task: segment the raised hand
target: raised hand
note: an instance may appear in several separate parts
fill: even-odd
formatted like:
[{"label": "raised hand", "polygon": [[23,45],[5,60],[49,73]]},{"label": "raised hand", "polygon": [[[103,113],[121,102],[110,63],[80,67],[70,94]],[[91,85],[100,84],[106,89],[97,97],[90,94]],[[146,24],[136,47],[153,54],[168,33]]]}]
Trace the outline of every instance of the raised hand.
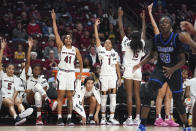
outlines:
[{"label": "raised hand", "polygon": [[51,14],[52,19],[55,20],[56,20],[56,14],[54,10],[55,9],[52,9]]},{"label": "raised hand", "polygon": [[28,43],[29,47],[32,47],[33,45],[33,38],[31,37],[28,38]]},{"label": "raised hand", "polygon": [[100,18],[97,18],[95,22],[95,26],[98,26],[101,22],[100,23]]},{"label": "raised hand", "polygon": [[118,16],[121,17],[123,16],[123,12],[122,7],[119,7],[118,12]]},{"label": "raised hand", "polygon": [[191,43],[192,39],[189,33],[185,32],[181,32],[180,34],[179,32],[179,39],[182,43],[187,44]]},{"label": "raised hand", "polygon": [[6,45],[7,44],[6,39],[1,39],[1,48],[4,49],[5,49]]},{"label": "raised hand", "polygon": [[191,34],[196,34],[196,31],[191,23],[187,21],[182,21],[180,24],[181,29],[182,31],[186,31]]},{"label": "raised hand", "polygon": [[153,3],[151,3],[148,7],[148,9],[149,13],[153,13],[152,12]]},{"label": "raised hand", "polygon": [[145,11],[143,9],[142,12],[140,14],[141,19],[144,20],[145,20]]}]

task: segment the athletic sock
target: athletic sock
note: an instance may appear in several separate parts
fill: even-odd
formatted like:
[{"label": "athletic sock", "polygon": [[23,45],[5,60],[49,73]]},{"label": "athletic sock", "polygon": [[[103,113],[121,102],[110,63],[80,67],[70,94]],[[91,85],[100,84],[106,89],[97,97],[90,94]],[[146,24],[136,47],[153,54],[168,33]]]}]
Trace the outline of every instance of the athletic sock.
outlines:
[{"label": "athletic sock", "polygon": [[71,119],[72,115],[70,114],[68,114],[67,119]]},{"label": "athletic sock", "polygon": [[58,119],[62,118],[62,115],[60,114],[58,114]]},{"label": "athletic sock", "polygon": [[156,120],[157,119],[161,118],[161,114],[157,114],[156,116]]},{"label": "athletic sock", "polygon": [[113,119],[114,118],[114,114],[110,114],[110,119]]},{"label": "athletic sock", "polygon": [[14,118],[15,120],[17,116],[17,115],[15,113]]}]

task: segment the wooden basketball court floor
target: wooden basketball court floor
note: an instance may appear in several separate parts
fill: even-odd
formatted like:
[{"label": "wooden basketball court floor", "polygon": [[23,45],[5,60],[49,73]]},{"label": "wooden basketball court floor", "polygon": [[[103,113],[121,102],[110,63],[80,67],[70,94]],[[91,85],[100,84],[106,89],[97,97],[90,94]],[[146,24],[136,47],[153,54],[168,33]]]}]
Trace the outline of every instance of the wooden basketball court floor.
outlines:
[{"label": "wooden basketball court floor", "polygon": [[[114,126],[109,125],[105,126],[0,126],[0,131],[137,131],[137,126]],[[150,126],[148,127],[147,127],[146,131],[182,131],[182,128],[180,127],[158,127]]]}]

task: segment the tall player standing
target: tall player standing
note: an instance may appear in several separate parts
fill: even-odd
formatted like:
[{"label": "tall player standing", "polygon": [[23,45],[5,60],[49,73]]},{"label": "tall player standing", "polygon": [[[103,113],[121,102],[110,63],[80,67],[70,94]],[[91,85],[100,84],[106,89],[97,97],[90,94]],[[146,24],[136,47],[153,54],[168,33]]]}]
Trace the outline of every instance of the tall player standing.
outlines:
[{"label": "tall player standing", "polygon": [[179,113],[181,120],[183,124],[184,130],[189,131],[190,129],[189,125],[188,124],[187,116],[185,110],[185,106],[183,105],[182,96],[182,78],[180,69],[185,63],[185,55],[183,45],[179,40],[178,34],[171,32],[172,26],[172,22],[171,18],[167,16],[162,16],[159,22],[160,34],[155,36],[153,46],[151,51],[139,64],[134,67],[134,71],[135,71],[146,63],[151,59],[153,58],[155,52],[159,53],[158,54],[158,61],[155,68],[154,72],[151,74],[151,78],[149,79],[148,88],[150,90],[148,94],[145,94],[144,104],[143,104],[141,112],[141,119],[142,119],[141,123],[138,130],[145,131],[145,127],[150,109],[150,102],[153,96],[164,83],[167,82],[171,90],[173,95],[174,103]]},{"label": "tall player standing", "polygon": [[65,122],[69,125],[73,125],[73,123],[71,120],[73,104],[72,99],[74,89],[75,75],[75,68],[74,63],[76,56],[79,61],[80,69],[80,74],[79,76],[81,80],[82,68],[83,70],[83,64],[81,55],[79,51],[76,47],[72,46],[72,37],[69,35],[65,35],[62,41],[59,35],[56,23],[56,15],[53,8],[51,15],[53,22],[53,28],[56,39],[56,41],[58,49],[60,56],[60,62],[58,66],[59,70],[57,76],[57,82],[58,96],[57,100],[58,104],[58,118],[57,125],[64,125],[62,118],[62,104],[65,93],[68,100],[68,113],[67,122]]},{"label": "tall player standing", "polygon": [[[6,73],[3,72],[2,67],[2,58],[4,50],[6,46],[6,42],[4,38],[2,41],[1,39],[1,43],[0,60],[0,78],[2,82],[1,90],[2,98],[3,98],[2,103],[4,106],[8,107],[10,115],[14,118],[15,122],[15,125],[19,125],[23,124],[26,120],[26,118],[25,117],[30,115],[33,113],[33,109],[31,108],[25,110],[24,106],[22,104],[22,100],[18,97],[16,96],[16,92],[18,91],[20,87],[20,83],[19,82],[17,82],[21,80],[16,76],[14,74],[14,65],[12,64],[8,64],[6,68]],[[16,105],[20,114],[16,114],[16,112],[14,106],[15,105]]]},{"label": "tall player standing", "polygon": [[[112,44],[110,40],[108,39],[105,41],[104,46],[105,47],[102,47],[101,42],[99,38],[98,31],[98,25],[100,24],[100,20],[98,19],[97,19],[94,26],[95,35],[96,41],[96,45],[98,53],[99,59],[101,62],[100,80],[101,86],[101,106],[102,118],[100,124],[119,124],[119,123],[114,117],[116,105],[116,95],[117,89],[116,90],[117,85],[119,88],[121,84],[120,65],[119,67],[118,57],[119,59],[117,52],[112,49]],[[109,93],[110,101],[110,117],[108,122],[107,123],[106,116],[106,104],[108,95]],[[117,77],[118,75],[118,79]]]},{"label": "tall player standing", "polygon": [[[143,12],[141,13],[142,23],[142,34],[138,31],[133,31],[130,37],[131,37],[131,39],[126,36],[125,35],[122,21],[123,11],[120,6],[118,13],[118,22],[120,30],[121,38],[123,38],[122,43],[122,51],[124,52],[123,63],[125,69],[124,72],[123,76],[125,79],[124,78],[125,87],[127,95],[128,112],[128,116],[127,120],[122,124],[127,125],[135,125],[133,124],[139,125],[140,121],[140,109],[141,105],[140,96],[140,86],[142,78],[142,74],[141,69],[140,67],[136,72],[132,73],[134,65],[136,65],[140,62],[141,58],[145,55],[144,51],[145,41],[144,43],[145,35],[145,12]],[[136,117],[134,121],[132,118],[132,91],[134,87],[134,91],[136,103]]]}]

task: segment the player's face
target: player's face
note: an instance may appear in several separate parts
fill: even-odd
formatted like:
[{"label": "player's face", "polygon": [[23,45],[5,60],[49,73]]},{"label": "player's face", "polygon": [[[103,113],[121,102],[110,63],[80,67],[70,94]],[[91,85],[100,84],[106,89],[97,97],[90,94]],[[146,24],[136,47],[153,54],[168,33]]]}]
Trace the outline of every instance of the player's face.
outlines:
[{"label": "player's face", "polygon": [[41,74],[41,68],[39,66],[35,66],[37,67],[34,67],[33,71],[33,75],[37,77]]},{"label": "player's face", "polygon": [[93,80],[89,80],[85,83],[87,84],[85,85],[88,92],[91,91],[94,85],[94,81]]},{"label": "player's face", "polygon": [[104,46],[106,49],[107,50],[111,50],[112,48],[112,44],[110,40],[106,40],[104,44]]},{"label": "player's face", "polygon": [[69,46],[70,45],[72,44],[72,39],[70,35],[66,35],[64,41],[65,44]]},{"label": "player's face", "polygon": [[171,21],[168,19],[170,18],[165,17],[161,18],[161,20],[159,22],[159,27],[161,32],[164,33],[170,32],[172,27],[171,26]]},{"label": "player's face", "polygon": [[9,65],[6,69],[6,70],[8,76],[13,76],[14,72],[14,65]]},{"label": "player's face", "polygon": [[188,73],[185,69],[182,73],[182,76],[184,80],[188,78]]}]

